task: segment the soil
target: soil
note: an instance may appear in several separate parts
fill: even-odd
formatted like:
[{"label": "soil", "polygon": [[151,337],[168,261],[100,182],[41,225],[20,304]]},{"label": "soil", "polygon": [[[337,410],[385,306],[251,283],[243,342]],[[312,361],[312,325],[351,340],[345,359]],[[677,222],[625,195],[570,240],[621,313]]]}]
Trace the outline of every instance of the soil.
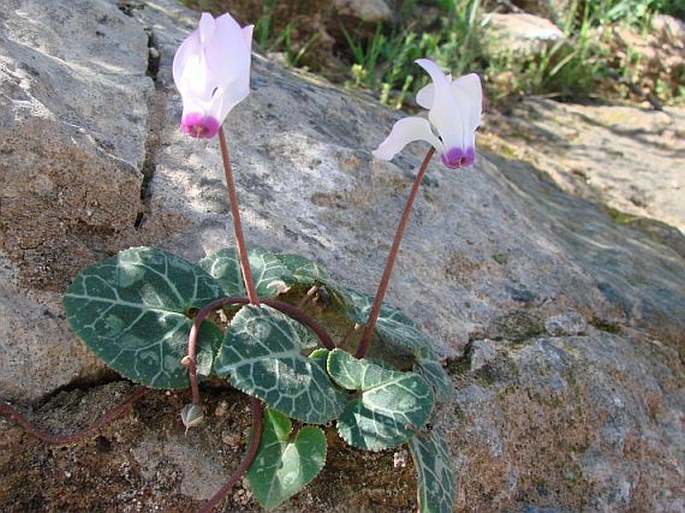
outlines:
[{"label": "soil", "polygon": [[[69,445],[53,445],[34,438],[13,422],[0,417],[0,512],[7,513],[39,511],[82,512],[183,512],[200,510],[205,501],[191,498],[209,497],[220,488],[242,458],[250,425],[249,404],[246,396],[225,385],[213,384],[204,386],[203,399],[210,414],[204,424],[185,435],[178,411],[191,399],[188,392],[152,391],[136,402],[128,412],[102,429],[98,434]],[[353,449],[342,442],[330,427],[327,434],[329,445],[326,466],[317,478],[300,493],[280,507],[277,511],[327,512],[332,510],[414,512],[416,483],[410,458],[403,449],[372,453]],[[30,409],[25,405],[16,405],[38,426],[56,433],[73,432],[96,420],[104,408],[115,406],[134,389],[128,382],[117,381],[87,388],[59,392],[45,402]],[[261,511],[244,481],[233,490],[217,510],[235,512]]]}]

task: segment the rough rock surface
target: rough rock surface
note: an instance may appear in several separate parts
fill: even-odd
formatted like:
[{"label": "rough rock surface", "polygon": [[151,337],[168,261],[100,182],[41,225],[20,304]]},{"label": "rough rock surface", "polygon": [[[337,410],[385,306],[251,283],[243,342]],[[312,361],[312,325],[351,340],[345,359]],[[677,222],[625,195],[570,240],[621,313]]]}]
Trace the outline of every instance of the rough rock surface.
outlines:
[{"label": "rough rock surface", "polygon": [[2,88],[0,99],[0,248],[4,254],[2,264],[0,333],[2,337],[0,380],[6,395],[37,397],[65,383],[65,376],[76,377],[93,361],[63,325],[60,294],[75,269],[114,249],[109,242],[132,231],[142,206],[140,199],[148,117],[147,99],[153,84],[147,76],[147,37],[139,24],[105,2],[75,2],[68,9],[61,3],[7,0],[0,11],[0,73]]},{"label": "rough rock surface", "polygon": [[334,0],[334,4],[339,13],[345,15],[352,15],[366,22],[378,22],[387,20],[391,17],[392,12],[384,0]]},{"label": "rough rock surface", "polygon": [[[565,104],[543,99],[534,99],[514,107],[509,117],[496,116],[492,119],[493,131],[506,142],[508,154],[532,163],[553,178],[558,185],[568,192],[604,203],[627,221],[631,217],[647,218],[670,225],[685,233],[685,169],[677,163],[685,153],[685,108],[668,108],[662,112],[626,105],[593,105]],[[674,234],[673,240],[677,244],[682,235]]]},{"label": "rough rock surface", "polygon": [[[455,385],[455,399],[440,410],[437,420],[448,432],[458,478],[457,511],[659,511],[683,511],[682,484],[685,471],[683,344],[685,340],[685,263],[677,251],[649,233],[616,222],[604,208],[557,186],[542,165],[489,151],[481,155],[475,168],[453,173],[433,163],[418,198],[388,297],[434,336]],[[56,0],[40,10],[37,1],[15,0],[0,13],[1,118],[2,276],[0,291],[0,395],[13,401],[44,427],[69,431],[90,421],[129,390],[125,383],[107,381],[64,322],[58,295],[83,265],[135,244],[156,243],[192,260],[231,242],[229,216],[216,141],[189,140],[176,129],[182,106],[170,79],[172,53],[198,17],[169,0],[134,2]],[[248,243],[313,257],[347,285],[373,293],[394,229],[424,146],[411,146],[392,163],[374,161],[370,154],[400,114],[306,76],[296,74],[255,56],[251,96],[237,107],[226,124]],[[210,492],[208,476],[227,475],[238,460],[246,427],[243,401],[233,392],[209,390],[206,397],[213,415],[205,427],[184,438],[177,414],[185,394],[152,392],[129,415],[102,430],[100,437],[59,450],[28,438],[14,423],[0,419],[0,503],[21,510],[44,510],[185,511],[198,508]],[[402,453],[363,454],[344,448],[332,435],[329,467],[307,490],[286,504],[283,511],[412,511],[414,495],[410,466],[394,468]],[[241,486],[224,505],[228,511],[255,510],[255,502]],[[642,160],[652,159],[653,145],[645,143]]]},{"label": "rough rock surface", "polygon": [[558,27],[563,27],[565,19],[567,18],[570,10],[574,5],[573,0],[548,0],[544,1],[534,0],[515,0],[511,2],[504,3],[505,9],[507,5],[513,12],[525,12],[544,17],[556,23]]},{"label": "rough rock surface", "polygon": [[511,51],[528,55],[533,55],[538,53],[547,46],[564,37],[563,33],[557,25],[545,18],[527,13],[491,13],[487,15],[488,22],[486,29],[491,39],[488,44],[494,45],[493,51],[505,53]]}]

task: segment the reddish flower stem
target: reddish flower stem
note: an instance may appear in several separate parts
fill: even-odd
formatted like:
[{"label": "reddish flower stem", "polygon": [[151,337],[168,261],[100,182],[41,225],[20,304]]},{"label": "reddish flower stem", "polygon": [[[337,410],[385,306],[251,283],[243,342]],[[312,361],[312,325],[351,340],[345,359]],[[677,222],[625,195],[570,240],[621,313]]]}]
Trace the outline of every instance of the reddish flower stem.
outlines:
[{"label": "reddish flower stem", "polygon": [[227,495],[240,478],[245,474],[255,457],[260,444],[263,425],[262,408],[262,403],[255,398],[251,398],[251,413],[253,424],[253,430],[249,445],[245,455],[239,466],[229,478],[225,485],[208,500],[198,513],[210,513]]},{"label": "reddish flower stem", "polygon": [[22,414],[4,402],[0,402],[0,414],[1,414],[14,420],[30,434],[39,439],[52,444],[68,444],[85,438],[93,434],[100,429],[123,414],[137,400],[146,394],[150,390],[143,387],[139,387],[127,397],[124,401],[114,408],[108,411],[93,424],[81,430],[71,434],[65,435],[56,435],[36,427]]},{"label": "reddish flower stem", "polygon": [[[249,298],[241,296],[227,296],[213,301],[205,305],[197,312],[190,330],[188,342],[189,377],[193,404],[200,404],[199,386],[197,376],[196,357],[197,339],[202,322],[211,312],[230,304],[244,304],[251,303]],[[312,330],[327,349],[332,350],[337,346],[331,336],[321,324],[298,307],[272,298],[261,298],[261,302],[284,313],[308,327]]]},{"label": "reddish flower stem", "polygon": [[416,197],[422,180],[428,167],[428,165],[436,150],[432,146],[426,154],[417,174],[400,220],[379,286],[357,351],[355,356],[358,358],[363,358],[368,348],[377,320],[379,316],[382,304],[392,273],[399,249],[412,209],[413,204]]},{"label": "reddish flower stem", "polygon": [[255,305],[259,305],[259,299],[257,295],[248,258],[247,250],[243,235],[237,194],[233,178],[226,138],[222,127],[220,127],[218,133],[220,146],[225,174],[228,193],[239,259],[243,277],[249,302]]}]

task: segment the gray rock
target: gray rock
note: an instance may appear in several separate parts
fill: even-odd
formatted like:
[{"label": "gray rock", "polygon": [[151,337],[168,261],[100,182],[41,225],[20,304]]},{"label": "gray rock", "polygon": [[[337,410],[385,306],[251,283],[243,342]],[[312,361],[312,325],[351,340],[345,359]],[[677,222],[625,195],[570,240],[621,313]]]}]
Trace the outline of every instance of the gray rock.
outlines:
[{"label": "gray rock", "polygon": [[516,0],[515,6],[510,3],[506,3],[511,7],[515,7],[511,12],[519,13],[524,12],[546,18],[552,21],[559,27],[563,27],[566,21],[569,16],[574,16],[572,9],[574,6],[577,10],[579,6],[572,0],[547,0],[543,1],[535,0]]},{"label": "gray rock", "polygon": [[470,367],[471,371],[477,371],[481,369],[496,357],[496,348],[492,341],[487,339],[483,340],[476,340],[471,344]]},{"label": "gray rock", "polygon": [[[434,419],[447,430],[458,475],[457,509],[468,511],[675,511],[683,509],[680,492],[684,467],[682,350],[685,330],[685,264],[676,251],[642,232],[615,222],[601,206],[563,190],[543,171],[529,163],[484,152],[473,169],[449,172],[434,161],[417,201],[387,297],[435,338],[435,349],[448,360],[457,395]],[[190,140],[176,128],[182,108],[169,71],[175,49],[199,17],[169,0],[128,3],[125,16],[114,1],[56,1],[39,10],[36,2],[15,0],[2,13],[0,64],[3,75],[0,126],[2,158],[2,286],[0,290],[0,396],[21,402],[37,400],[76,380],[97,379],[99,370],[64,322],[59,295],[82,266],[132,245],[157,244],[194,260],[233,241],[217,142]],[[251,96],[231,113],[226,125],[248,244],[311,256],[347,285],[373,294],[412,178],[426,148],[413,144],[391,163],[374,161],[370,154],[400,114],[302,73],[288,71],[255,55]],[[141,407],[131,417],[156,432],[143,439],[122,436],[135,446],[121,455],[121,467],[142,468],[140,477],[154,492],[135,495],[138,510],[172,510],[185,497],[206,498],[208,488],[187,475],[185,442],[166,454],[154,441],[174,440],[184,427],[162,420],[160,410]],[[60,475],[59,456],[48,448],[22,449],[23,432],[0,420],[3,455],[0,471],[12,483],[22,483],[17,453]],[[330,510],[328,475],[286,509],[313,512]],[[61,485],[41,491],[47,508],[71,490]],[[403,493],[412,501],[412,489],[368,490],[362,481],[356,496]],[[11,504],[23,493],[17,484],[0,497]],[[148,78],[148,42],[160,56]],[[470,339],[479,350],[469,365],[463,356]],[[202,441],[214,437],[212,421],[197,432]],[[645,161],[656,151],[648,141],[640,150]],[[200,480],[215,468],[214,460],[195,474]],[[80,494],[79,505],[95,506]],[[150,484],[162,475],[164,488]],[[168,400],[184,404],[175,393]]]},{"label": "gray rock", "polygon": [[392,12],[384,0],[334,0],[334,4],[337,11],[341,14],[353,16],[367,22],[378,22],[387,20],[391,17]]},{"label": "gray rock", "polygon": [[497,53],[513,52],[532,56],[536,55],[551,44],[564,38],[563,32],[552,22],[545,18],[531,14],[523,13],[509,13],[505,14],[495,13],[488,13],[487,18],[486,30],[491,39],[488,44],[493,45],[492,52]]},{"label": "gray rock", "polygon": [[588,324],[586,320],[576,312],[571,311],[560,315],[552,316],[544,320],[544,326],[548,335],[557,337],[558,336],[568,336],[585,335],[588,328]]},{"label": "gray rock", "polygon": [[[547,174],[564,190],[607,205],[616,222],[631,225],[637,217],[660,221],[685,232],[685,174],[680,166],[674,165],[673,157],[685,153],[685,110],[681,107],[667,107],[661,112],[624,104],[588,105],[561,103],[543,99],[531,99],[513,108],[506,120],[494,113],[492,121],[503,128],[496,131],[518,159],[529,162]],[[681,249],[685,243],[682,234],[669,234],[667,228],[661,228],[662,240],[683,254]],[[549,151],[550,146],[554,146],[554,152]]]},{"label": "gray rock", "polygon": [[119,245],[110,242],[135,235],[135,224],[142,207],[141,197],[148,118],[148,99],[153,83],[147,76],[147,37],[140,25],[105,1],[46,2],[7,0],[0,11],[0,72],[2,93],[0,97],[0,223],[3,278],[0,332],[7,335],[0,346],[0,382],[4,393],[13,397],[38,397],[86,373],[93,361],[64,326],[59,293],[74,275],[75,265],[86,265]]},{"label": "gray rock", "polygon": [[[469,372],[470,385],[458,388],[453,418],[452,446],[461,448],[456,454],[456,466],[460,479],[460,507],[474,511],[536,511],[536,505],[543,504],[552,511],[629,511],[633,506],[642,511],[681,511],[685,504],[676,484],[685,456],[682,426],[684,399],[682,392],[682,368],[676,354],[648,341],[641,344],[626,344],[626,337],[603,333],[594,333],[590,336],[540,339],[516,352],[502,352],[485,368]],[[654,476],[649,480],[641,479],[645,475]]]}]

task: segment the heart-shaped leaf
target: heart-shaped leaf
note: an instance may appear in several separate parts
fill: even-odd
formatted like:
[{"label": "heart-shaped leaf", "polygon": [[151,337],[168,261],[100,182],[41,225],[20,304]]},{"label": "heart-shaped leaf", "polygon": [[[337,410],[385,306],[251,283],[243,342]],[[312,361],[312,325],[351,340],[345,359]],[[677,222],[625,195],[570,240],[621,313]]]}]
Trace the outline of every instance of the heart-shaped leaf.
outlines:
[{"label": "heart-shaped leaf", "polygon": [[421,351],[413,367],[413,371],[422,376],[431,386],[435,395],[436,400],[442,402],[446,401],[453,395],[454,389],[454,385],[441,363],[437,358],[432,351]]},{"label": "heart-shaped leaf", "polygon": [[[429,337],[419,330],[409,318],[399,310],[383,303],[376,325],[375,330],[382,340],[394,343],[410,350],[414,353],[419,350],[430,347]],[[346,293],[350,300],[346,305],[348,316],[357,323],[363,324],[367,322],[374,301],[374,297],[346,288]]]},{"label": "heart-shaped leaf", "polygon": [[[187,352],[187,342],[192,320],[192,311],[223,295],[220,285],[210,276],[192,264],[164,250],[146,247],[139,247],[123,251],[117,255],[92,265],[81,272],[74,280],[64,297],[65,310],[71,327],[88,346],[109,365],[124,376],[138,383],[157,388],[183,388],[189,386],[188,369],[180,363]],[[214,354],[222,339],[222,333],[215,324],[205,320],[199,333],[197,359],[199,376],[207,376],[211,372]]]},{"label": "heart-shaped leaf", "polygon": [[344,307],[353,300],[347,296],[347,289],[338,285],[334,280],[330,278],[323,268],[316,263],[302,256],[293,254],[279,254],[275,255],[288,270],[286,281],[291,284],[301,284],[307,286],[320,285],[324,286],[334,301],[339,305]]},{"label": "heart-shaped leaf", "polygon": [[306,285],[313,285],[316,283],[324,283],[330,280],[326,272],[317,264],[308,258],[295,254],[277,254],[276,257],[280,262],[288,271],[287,275],[291,282]]},{"label": "heart-shaped leaf", "polygon": [[430,387],[422,377],[412,372],[399,372],[371,363],[364,359],[359,360],[342,350],[336,349],[329,353],[327,368],[332,379],[345,389],[357,391],[357,396],[347,403],[338,421],[338,430],[341,437],[349,444],[363,449],[378,450],[397,446],[407,441],[416,430],[424,426],[431,412],[433,403],[433,395]]},{"label": "heart-shaped leaf", "polygon": [[[430,337],[416,326],[412,320],[399,310],[384,304],[376,323],[375,331],[381,341],[390,344],[394,344],[410,351],[414,358],[413,370],[425,378],[432,387],[438,401],[443,401],[449,399],[453,392],[453,384],[439,361],[432,348]],[[350,300],[346,305],[348,315],[358,323],[365,323],[371,310],[374,298],[346,288],[346,295]]]},{"label": "heart-shaped leaf", "polygon": [[268,510],[274,508],[295,494],[315,478],[325,464],[327,444],[324,432],[319,427],[305,426],[293,433],[290,419],[285,414],[273,409],[265,409],[264,414],[264,426],[258,451],[247,473],[247,478],[254,495],[262,506]]},{"label": "heart-shaped leaf", "polygon": [[419,512],[424,513],[452,513],[454,505],[455,481],[448,446],[444,436],[436,427],[426,433],[420,433],[410,439],[409,446],[418,476],[418,492]]},{"label": "heart-shaped leaf", "polygon": [[[258,246],[252,246],[247,251],[248,257],[257,295],[263,297],[275,297],[288,287],[284,279],[288,274],[288,270],[275,255]],[[200,260],[197,264],[216,279],[223,287],[226,295],[230,296],[235,295],[242,296],[246,294],[237,248],[232,246],[218,251]]]},{"label": "heart-shaped leaf", "polygon": [[265,305],[259,306],[247,305],[238,312],[233,319],[217,356],[215,370],[219,376],[229,376],[232,384],[246,393],[260,398],[270,406],[296,419],[311,423],[324,423],[339,417],[346,400],[346,394],[332,383],[326,372],[326,352],[317,351],[309,358],[303,354],[319,346],[317,339],[307,328],[279,311]]}]

